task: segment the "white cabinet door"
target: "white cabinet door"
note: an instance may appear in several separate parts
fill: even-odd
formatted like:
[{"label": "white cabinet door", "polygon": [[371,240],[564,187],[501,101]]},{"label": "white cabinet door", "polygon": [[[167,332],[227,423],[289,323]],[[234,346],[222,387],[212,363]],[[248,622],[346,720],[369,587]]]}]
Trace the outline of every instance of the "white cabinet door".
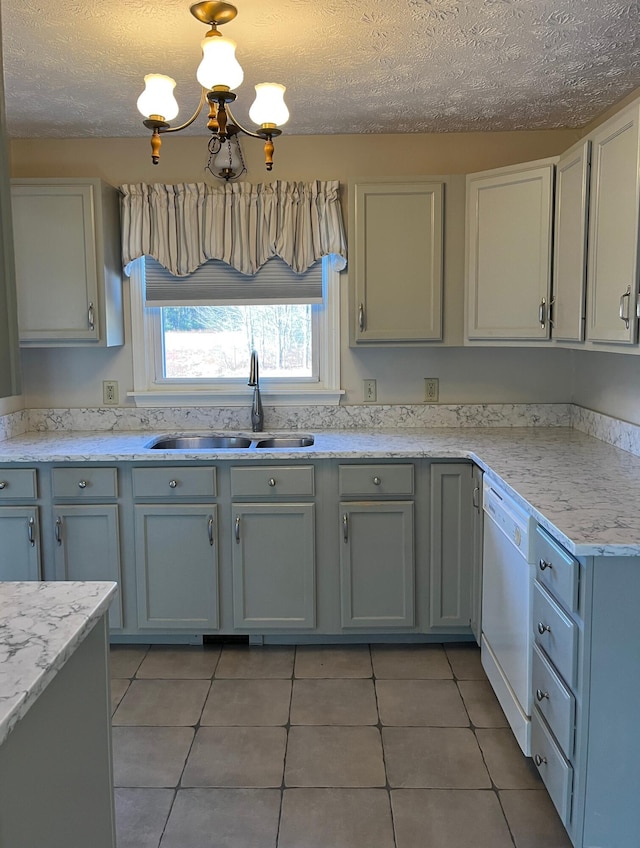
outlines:
[{"label": "white cabinet door", "polygon": [[355,318],[354,337],[356,343],[424,341],[440,340],[442,335],[443,248],[442,243],[443,183],[352,183],[351,190],[354,194],[353,223],[355,231],[355,255],[352,261],[355,281]]},{"label": "white cabinet door", "polygon": [[588,199],[590,164],[590,141],[586,140],[574,146],[560,157],[556,169],[554,264],[553,299],[552,315],[553,319],[552,334],[555,339],[567,341],[583,341],[584,335],[585,297]]},{"label": "white cabinet door", "polygon": [[592,136],[592,174],[588,257],[587,302],[587,338],[594,341],[630,344],[635,342],[637,321],[636,300],[638,289],[638,249],[640,205],[640,105],[636,104],[604,124]]},{"label": "white cabinet door", "polygon": [[466,275],[467,297],[467,337],[472,340],[543,340],[549,337],[548,309],[550,294],[553,159],[467,175],[467,252]]},{"label": "white cabinet door", "polygon": [[98,180],[24,180],[12,181],[12,209],[13,215],[19,336],[22,346],[57,346],[85,344],[110,346],[123,344],[122,282],[121,271],[118,191]]}]

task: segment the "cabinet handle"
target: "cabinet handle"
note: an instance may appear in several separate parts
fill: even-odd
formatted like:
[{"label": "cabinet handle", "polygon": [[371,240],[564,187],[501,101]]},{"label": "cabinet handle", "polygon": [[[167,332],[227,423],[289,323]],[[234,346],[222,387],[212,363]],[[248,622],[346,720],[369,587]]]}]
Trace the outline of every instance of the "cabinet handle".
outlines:
[{"label": "cabinet handle", "polygon": [[[629,285],[626,292],[620,297],[619,314],[620,319],[625,322],[625,328],[629,330],[630,318],[630,302],[631,286]],[[627,301],[627,308],[625,314],[625,305],[624,301],[626,297]]]},{"label": "cabinet handle", "polygon": [[542,623],[543,622],[538,622],[537,627],[538,633],[543,636],[545,632],[551,632],[551,630],[550,626]]},{"label": "cabinet handle", "polygon": [[376,476],[374,478],[373,476],[373,481],[374,485],[379,486],[380,486],[382,482],[380,477]]},{"label": "cabinet handle", "polygon": [[240,516],[236,516],[235,523],[235,539],[236,543],[240,543],[240,523],[241,521]]},{"label": "cabinet handle", "polygon": [[346,544],[348,542],[349,530],[349,518],[347,513],[344,513],[342,518],[343,532],[343,539]]},{"label": "cabinet handle", "polygon": [[62,529],[62,521],[61,517],[57,517],[55,524],[55,538],[58,545],[61,546],[62,544],[61,527]]},{"label": "cabinet handle", "polygon": [[175,489],[177,486],[178,485],[177,480],[173,479],[169,481],[169,486],[171,489]]},{"label": "cabinet handle", "polygon": [[91,301],[88,306],[88,320],[89,328],[92,332],[95,328],[94,311],[94,305]]},{"label": "cabinet handle", "polygon": [[34,532],[35,520],[32,516],[28,520],[28,527],[27,525],[28,533],[28,541],[33,548],[35,544]]},{"label": "cabinet handle", "polygon": [[537,753],[534,757],[534,761],[537,767],[538,766],[539,767],[544,764],[546,765],[548,760],[544,757],[543,757],[538,754]]},{"label": "cabinet handle", "polygon": [[276,485],[276,481],[272,476],[268,481],[268,485],[271,487],[275,487]]},{"label": "cabinet handle", "polygon": [[2,490],[6,488],[8,484],[7,483],[6,481],[0,481],[0,490]]},{"label": "cabinet handle", "polygon": [[87,486],[87,482],[84,480],[80,480],[78,483],[78,487],[81,489],[85,489]]},{"label": "cabinet handle", "polygon": [[548,692],[543,692],[540,688],[536,689],[536,697],[539,702],[543,701],[545,699],[549,699],[549,695]]},{"label": "cabinet handle", "polygon": [[358,319],[359,329],[362,333],[365,329],[365,317],[364,304],[360,302],[358,313]]},{"label": "cabinet handle", "polygon": [[209,515],[208,522],[207,524],[209,544],[212,546],[214,545],[213,524],[213,516]]},{"label": "cabinet handle", "polygon": [[472,499],[473,507],[480,510],[480,497],[479,499],[480,489],[477,485],[473,488]]},{"label": "cabinet handle", "polygon": [[547,309],[546,298],[542,298],[541,302],[539,306],[539,322],[543,330],[546,326],[547,318]]},{"label": "cabinet handle", "polygon": [[553,569],[553,565],[549,562],[542,558],[539,561],[539,567],[541,571],[543,571],[547,569]]}]

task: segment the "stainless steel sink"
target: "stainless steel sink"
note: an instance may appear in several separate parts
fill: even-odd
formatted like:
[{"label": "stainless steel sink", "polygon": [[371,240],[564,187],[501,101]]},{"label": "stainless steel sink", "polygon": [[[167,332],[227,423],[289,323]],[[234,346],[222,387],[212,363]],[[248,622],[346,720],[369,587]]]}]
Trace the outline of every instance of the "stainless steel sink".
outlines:
[{"label": "stainless steel sink", "polygon": [[274,436],[267,438],[258,440],[256,444],[256,448],[293,448],[308,447],[314,444],[314,438],[312,435],[292,436]]},{"label": "stainless steel sink", "polygon": [[161,437],[146,446],[152,449],[165,450],[193,450],[249,448],[252,443],[252,439],[240,436],[226,436],[205,435],[201,436],[183,436]]}]

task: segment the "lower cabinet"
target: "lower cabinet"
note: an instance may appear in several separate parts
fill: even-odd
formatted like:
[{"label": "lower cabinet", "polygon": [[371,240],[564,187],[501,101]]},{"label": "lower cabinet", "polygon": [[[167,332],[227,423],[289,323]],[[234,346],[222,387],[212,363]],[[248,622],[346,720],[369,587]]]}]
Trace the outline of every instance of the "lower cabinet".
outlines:
[{"label": "lower cabinet", "polygon": [[474,586],[474,573],[479,565],[479,559],[474,544],[474,533],[479,500],[478,484],[473,475],[473,466],[469,463],[434,463],[431,467],[430,536],[430,627],[435,628],[457,628],[470,626],[473,615],[472,602]]},{"label": "lower cabinet", "polygon": [[34,506],[5,506],[0,508],[0,580],[7,581],[22,581],[39,580],[41,575],[40,568],[40,552],[38,508]]},{"label": "lower cabinet", "polygon": [[[57,579],[79,581],[113,581],[121,585],[120,550],[118,505],[82,505],[55,506],[53,512],[55,543],[55,566]],[[122,603],[120,594],[114,599],[109,612],[109,624],[111,628],[122,628]]]},{"label": "lower cabinet", "polygon": [[233,621],[236,628],[270,629],[275,628],[315,628],[315,506],[311,503],[283,503],[255,504],[233,503]]},{"label": "lower cabinet", "polygon": [[135,505],[135,556],[137,599],[137,623],[139,628],[155,628],[160,630],[189,629],[197,631],[217,629],[219,625],[218,594],[217,506],[208,504],[200,505],[171,504],[167,505]]},{"label": "lower cabinet", "polygon": [[376,502],[341,502],[342,542],[340,549],[341,623],[344,628],[358,627],[374,628],[387,627],[412,627],[415,623],[414,502],[398,501]]}]

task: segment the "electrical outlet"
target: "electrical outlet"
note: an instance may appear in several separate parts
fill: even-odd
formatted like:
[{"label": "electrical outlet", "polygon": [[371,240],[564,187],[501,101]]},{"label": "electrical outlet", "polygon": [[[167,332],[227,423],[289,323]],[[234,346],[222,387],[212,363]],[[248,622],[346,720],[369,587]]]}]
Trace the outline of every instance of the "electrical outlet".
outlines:
[{"label": "electrical outlet", "polygon": [[363,381],[364,399],[365,402],[375,402],[377,398],[376,379],[367,379]]},{"label": "electrical outlet", "polygon": [[119,395],[118,382],[113,380],[109,381],[103,381],[103,405],[118,405],[119,401]]},{"label": "electrical outlet", "polygon": [[425,402],[430,403],[437,403],[439,399],[439,378],[424,378],[425,394]]}]

